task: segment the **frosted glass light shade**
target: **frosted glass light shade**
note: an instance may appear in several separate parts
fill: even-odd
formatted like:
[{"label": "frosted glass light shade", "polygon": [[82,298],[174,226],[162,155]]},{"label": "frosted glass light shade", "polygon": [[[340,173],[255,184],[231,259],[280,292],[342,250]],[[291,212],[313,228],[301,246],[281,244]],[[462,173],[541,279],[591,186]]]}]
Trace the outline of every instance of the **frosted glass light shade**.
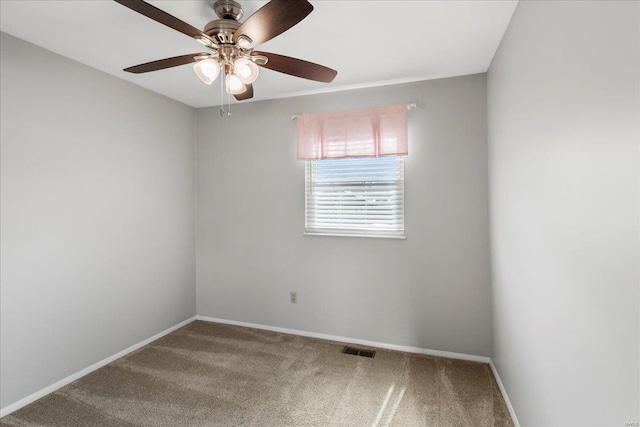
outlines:
[{"label": "frosted glass light shade", "polygon": [[246,86],[240,79],[237,75],[233,74],[228,74],[225,79],[226,91],[231,94],[240,94],[246,91]]},{"label": "frosted glass light shade", "polygon": [[234,63],[234,72],[244,84],[250,84],[254,82],[258,76],[259,70],[257,65],[251,61],[245,58],[238,58]]},{"label": "frosted glass light shade", "polygon": [[194,70],[196,74],[204,84],[211,85],[215,81],[220,71],[220,66],[218,62],[214,59],[207,59],[196,62],[194,65]]}]

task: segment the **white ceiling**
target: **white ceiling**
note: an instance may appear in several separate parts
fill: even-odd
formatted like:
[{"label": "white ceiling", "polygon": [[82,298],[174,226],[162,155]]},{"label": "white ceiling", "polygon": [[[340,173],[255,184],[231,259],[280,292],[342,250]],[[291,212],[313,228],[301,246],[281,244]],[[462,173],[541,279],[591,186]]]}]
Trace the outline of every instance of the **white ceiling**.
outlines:
[{"label": "white ceiling", "polygon": [[[254,100],[259,100],[379,85],[479,73],[487,71],[518,1],[343,1],[311,0],[315,10],[298,25],[257,49],[300,58],[336,69],[339,76],[330,84],[314,82],[263,69],[254,85],[255,93]],[[208,87],[199,81],[190,65],[138,75],[123,72],[122,68],[150,61],[205,50],[198,42],[110,0],[76,1],[26,1],[0,0],[0,30],[90,66],[195,107],[220,105],[220,88],[218,83]],[[213,0],[183,1],[166,1],[151,0],[152,4],[198,28],[216,18],[212,8]],[[267,2],[240,0],[245,10],[244,20]]]}]

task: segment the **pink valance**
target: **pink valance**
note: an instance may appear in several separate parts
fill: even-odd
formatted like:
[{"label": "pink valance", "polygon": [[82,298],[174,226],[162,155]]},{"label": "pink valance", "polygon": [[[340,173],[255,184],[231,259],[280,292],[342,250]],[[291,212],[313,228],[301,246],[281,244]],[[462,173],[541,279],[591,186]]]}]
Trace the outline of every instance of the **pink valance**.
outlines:
[{"label": "pink valance", "polygon": [[408,155],[407,108],[404,104],[366,109],[343,111],[318,114],[305,114],[297,116],[298,136],[298,147],[297,156],[298,160],[312,160],[366,157],[375,157],[391,155]]}]

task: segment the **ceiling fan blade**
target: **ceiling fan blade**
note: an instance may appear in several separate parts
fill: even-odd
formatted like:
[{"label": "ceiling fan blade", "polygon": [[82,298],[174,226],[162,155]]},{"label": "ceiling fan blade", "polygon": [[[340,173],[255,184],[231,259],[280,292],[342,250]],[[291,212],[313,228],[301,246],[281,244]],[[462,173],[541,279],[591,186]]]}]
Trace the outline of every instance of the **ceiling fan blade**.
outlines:
[{"label": "ceiling fan blade", "polygon": [[195,53],[191,54],[188,54],[175,57],[158,60],[142,64],[126,68],[122,71],[138,74],[164,69],[196,62],[196,58],[200,56],[207,56],[207,53]]},{"label": "ceiling fan blade", "polygon": [[193,38],[198,38],[211,41],[214,45],[216,42],[200,30],[156,7],[141,0],[113,0],[118,3],[147,17]]},{"label": "ceiling fan blade", "polygon": [[248,36],[253,42],[253,46],[263,43],[277,36],[295,25],[304,19],[313,10],[313,6],[306,0],[272,0],[261,8],[246,20],[235,32],[233,38],[234,43],[238,41],[239,36],[244,35]]},{"label": "ceiling fan blade", "polygon": [[328,83],[332,82],[337,75],[337,71],[318,64],[290,57],[271,53],[254,51],[251,55],[259,55],[264,56],[269,59],[265,65],[260,64],[262,67],[276,71],[294,76],[316,81]]},{"label": "ceiling fan blade", "polygon": [[239,101],[245,100],[249,99],[253,97],[253,88],[252,84],[246,84],[246,88],[247,88],[244,93],[234,95],[235,98]]}]

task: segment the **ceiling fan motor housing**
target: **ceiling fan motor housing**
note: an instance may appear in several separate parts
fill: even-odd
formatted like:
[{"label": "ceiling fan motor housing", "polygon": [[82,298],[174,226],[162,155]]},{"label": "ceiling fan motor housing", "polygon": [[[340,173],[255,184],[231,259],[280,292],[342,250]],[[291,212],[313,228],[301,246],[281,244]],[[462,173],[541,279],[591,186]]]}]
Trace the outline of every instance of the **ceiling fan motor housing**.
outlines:
[{"label": "ceiling fan motor housing", "polygon": [[241,24],[237,21],[230,19],[221,19],[208,22],[204,28],[203,32],[215,40],[220,44],[233,44],[233,35],[240,26]]}]

